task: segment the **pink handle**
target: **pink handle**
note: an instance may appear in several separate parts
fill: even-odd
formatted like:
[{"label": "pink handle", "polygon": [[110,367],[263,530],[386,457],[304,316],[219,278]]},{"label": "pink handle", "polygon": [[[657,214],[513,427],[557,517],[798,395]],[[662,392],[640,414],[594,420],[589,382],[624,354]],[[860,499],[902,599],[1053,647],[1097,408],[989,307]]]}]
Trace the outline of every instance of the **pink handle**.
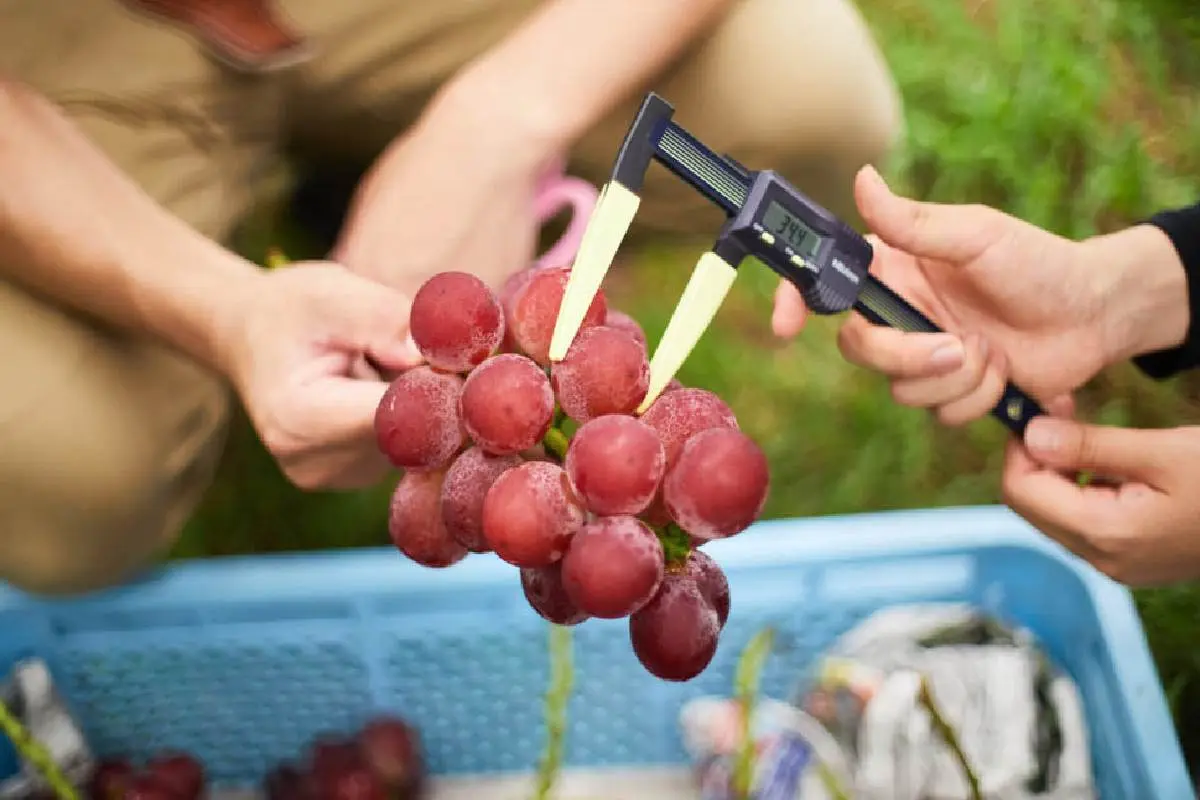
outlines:
[{"label": "pink handle", "polygon": [[535,261],[533,268],[570,266],[576,255],[589,219],[598,199],[599,191],[587,181],[563,174],[563,165],[559,163],[549,170],[541,180],[536,190],[534,204],[534,213],[540,223],[545,223],[568,205],[572,210],[572,217],[567,229],[556,243]]}]

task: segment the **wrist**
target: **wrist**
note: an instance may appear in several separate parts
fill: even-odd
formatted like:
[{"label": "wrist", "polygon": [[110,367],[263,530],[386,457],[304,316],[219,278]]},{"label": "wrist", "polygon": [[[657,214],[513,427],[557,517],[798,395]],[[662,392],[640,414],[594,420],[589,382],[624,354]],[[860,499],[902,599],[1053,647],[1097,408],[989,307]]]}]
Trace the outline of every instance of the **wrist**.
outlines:
[{"label": "wrist", "polygon": [[[542,92],[514,92],[511,82],[487,61],[468,67],[441,90],[430,105],[417,130],[435,129],[438,136],[445,137],[446,133],[466,141],[474,152],[502,152],[512,166],[536,169],[569,150],[578,134],[567,115],[552,106]],[[522,99],[518,102],[513,99],[514,94]]]},{"label": "wrist", "polygon": [[[134,306],[139,309],[139,327],[186,353],[229,379],[233,378],[235,332],[264,272],[255,265],[206,238],[190,232],[171,238],[171,263],[181,265],[181,269],[152,269],[156,265],[148,261],[144,267],[132,270],[130,274],[139,276],[134,285]],[[157,239],[146,239],[146,257],[162,264],[166,254],[158,254],[150,245],[157,243]]]},{"label": "wrist", "polygon": [[204,331],[206,358],[212,367],[232,383],[237,383],[236,369],[241,355],[243,336],[249,311],[262,291],[261,286],[268,273],[234,254],[223,251],[214,255],[214,277],[220,276],[220,283],[212,288],[218,292]]},{"label": "wrist", "polygon": [[1081,243],[1085,261],[1102,274],[1104,301],[1102,309],[1104,316],[1106,362],[1111,363],[1176,347],[1185,341],[1190,323],[1186,273],[1172,242],[1161,230],[1152,225],[1142,224],[1109,234],[1092,237]]},{"label": "wrist", "polygon": [[461,70],[446,86],[443,96],[454,101],[460,99],[479,111],[488,136],[504,136],[509,129],[544,152],[562,154],[615,110],[651,84],[700,37],[712,31],[716,23],[735,5],[733,0],[690,0],[683,15],[679,4],[646,2],[639,0],[556,0],[544,4],[512,33]]}]

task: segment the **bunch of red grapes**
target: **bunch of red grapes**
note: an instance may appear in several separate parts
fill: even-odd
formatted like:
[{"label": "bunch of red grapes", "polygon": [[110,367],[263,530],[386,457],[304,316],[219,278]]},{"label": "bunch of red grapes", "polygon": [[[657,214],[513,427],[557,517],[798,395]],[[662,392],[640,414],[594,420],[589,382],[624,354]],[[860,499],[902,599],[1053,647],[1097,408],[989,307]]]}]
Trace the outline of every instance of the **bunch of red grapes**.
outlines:
[{"label": "bunch of red grapes", "polygon": [[354,736],[322,735],[312,742],[306,763],[285,763],[278,765],[267,774],[264,783],[266,800],[415,800],[425,796],[427,777],[418,735],[415,729],[400,717],[381,715],[370,721]]},{"label": "bunch of red grapes", "polygon": [[632,648],[647,671],[664,680],[690,681],[711,663],[731,603],[724,571],[698,546],[742,531],[759,517],[769,491],[768,463],[758,445],[741,431],[733,413],[715,393],[674,383],[640,416],[635,413],[649,390],[647,339],[635,320],[608,305],[603,292],[598,293],[564,359],[552,365],[547,354],[570,269],[544,268],[516,273],[497,294],[472,274],[450,271],[433,276],[416,292],[410,312],[410,332],[426,363],[396,377],[376,410],[375,429],[380,450],[404,473],[390,502],[389,535],[403,555],[430,568],[446,568],[473,553],[492,553],[519,569],[524,593],[533,609],[551,623],[570,627],[591,618],[628,618]]},{"label": "bunch of red grapes", "polygon": [[200,800],[208,786],[204,767],[196,757],[188,752],[161,752],[139,767],[126,758],[114,758],[101,761],[92,776],[88,789],[88,796],[93,800]]},{"label": "bunch of red grapes", "polygon": [[[277,765],[263,779],[266,800],[416,800],[424,795],[426,772],[417,732],[402,718],[381,714],[368,722],[354,736],[346,737],[331,735],[320,736],[313,741],[305,764],[285,763]],[[87,788],[90,800],[200,800],[209,788],[204,768],[196,756],[183,752],[161,753],[139,769],[125,758],[111,758],[100,762]]]}]

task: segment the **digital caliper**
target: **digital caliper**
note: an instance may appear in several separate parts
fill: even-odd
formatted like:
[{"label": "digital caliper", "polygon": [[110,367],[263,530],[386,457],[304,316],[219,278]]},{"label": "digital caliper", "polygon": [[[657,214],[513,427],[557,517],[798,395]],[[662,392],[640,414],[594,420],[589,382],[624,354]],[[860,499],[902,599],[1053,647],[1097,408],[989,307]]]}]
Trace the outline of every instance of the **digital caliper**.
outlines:
[{"label": "digital caliper", "polygon": [[[754,256],[798,288],[809,310],[822,316],[855,310],[873,323],[913,332],[938,332],[942,329],[868,272],[874,249],[864,237],[771,170],[749,171],[730,157],[717,155],[672,120],[674,107],[652,92],[645,99],[620,148],[610,181],[604,186],[584,234],[563,301],[550,349],[551,361],[563,359],[638,209],[645,174],[654,159],[726,211],[727,218],[712,249],[701,257],[652,358],[650,388],[640,410],[644,410],[661,394],[710,324],[732,284],[738,268],[747,256]],[[1019,437],[1033,418],[1045,412],[1022,390],[1009,383],[992,413]]]}]

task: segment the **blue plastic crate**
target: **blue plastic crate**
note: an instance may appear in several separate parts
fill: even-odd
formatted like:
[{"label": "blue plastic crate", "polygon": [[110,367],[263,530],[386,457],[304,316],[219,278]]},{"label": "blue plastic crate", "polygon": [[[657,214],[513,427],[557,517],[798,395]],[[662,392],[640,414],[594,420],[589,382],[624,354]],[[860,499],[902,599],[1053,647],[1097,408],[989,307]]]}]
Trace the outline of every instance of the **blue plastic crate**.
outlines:
[{"label": "blue plastic crate", "polygon": [[[542,743],[541,704],[547,676],[546,624],[526,606],[514,569],[489,556],[474,556],[446,571],[422,570],[390,550],[211,560],[178,565],[136,585],[81,600],[43,602],[0,588],[0,668],[32,654],[46,658],[98,751],[140,756],[165,746],[196,751],[221,782],[253,784],[274,761],[295,756],[317,732],[352,729],[376,709],[397,709],[420,726],[433,772],[448,774],[524,771],[534,766]],[[680,704],[697,694],[728,692],[737,654],[751,635],[767,623],[778,627],[792,646],[769,662],[764,690],[785,697],[799,675],[837,636],[883,605],[919,601],[967,601],[1030,628],[1080,685],[1091,727],[1094,766],[1104,800],[1181,800],[1195,796],[1134,606],[1126,591],[1052,545],[1004,508],[967,508],[762,522],[740,536],[705,548],[727,569],[734,605],[718,654],[708,670],[687,685],[666,684],[647,675],[631,653],[624,621],[590,621],[577,629],[577,691],[570,710],[568,766],[671,765],[686,760],[676,725]]]}]

